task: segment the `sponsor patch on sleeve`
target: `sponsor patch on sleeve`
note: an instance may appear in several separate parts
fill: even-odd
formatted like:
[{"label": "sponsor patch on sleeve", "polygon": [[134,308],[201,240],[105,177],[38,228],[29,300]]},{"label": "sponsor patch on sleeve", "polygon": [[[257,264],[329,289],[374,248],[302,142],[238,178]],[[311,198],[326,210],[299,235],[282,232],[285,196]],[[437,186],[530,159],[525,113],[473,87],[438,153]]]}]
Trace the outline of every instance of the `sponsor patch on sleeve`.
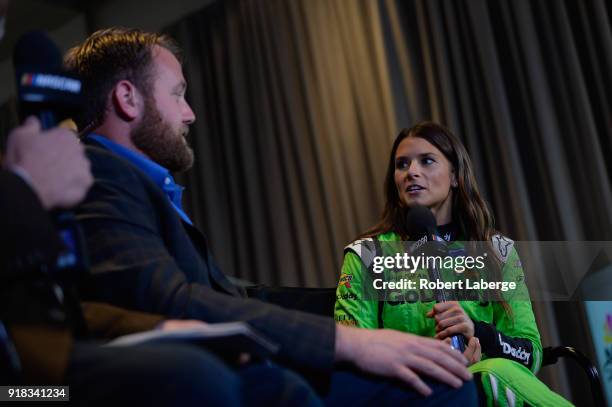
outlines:
[{"label": "sponsor patch on sleeve", "polygon": [[350,283],[353,278],[353,276],[349,274],[345,273],[342,273],[339,280],[339,286],[344,286],[347,288],[352,288]]},{"label": "sponsor patch on sleeve", "polygon": [[494,248],[500,259],[505,264],[512,250],[513,245],[514,241],[502,235],[499,234],[492,237],[492,243]]}]

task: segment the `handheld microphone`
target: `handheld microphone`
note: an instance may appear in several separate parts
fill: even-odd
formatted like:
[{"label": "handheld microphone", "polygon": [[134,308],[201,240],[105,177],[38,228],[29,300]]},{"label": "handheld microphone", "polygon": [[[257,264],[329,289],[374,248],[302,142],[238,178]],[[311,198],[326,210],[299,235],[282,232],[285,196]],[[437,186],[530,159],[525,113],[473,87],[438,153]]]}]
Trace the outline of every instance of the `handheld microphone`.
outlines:
[{"label": "handheld microphone", "polygon": [[82,99],[81,94],[82,84],[78,78],[64,71],[62,64],[62,56],[60,50],[43,31],[29,31],[17,41],[13,54],[13,61],[16,77],[19,121],[21,122],[31,115],[37,116],[40,120],[42,129],[48,129],[56,126],[62,121],[73,116],[78,110]]},{"label": "handheld microphone", "polygon": [[[18,111],[20,123],[29,116],[33,115],[39,118],[43,130],[57,126],[62,121],[72,117],[78,111],[82,98],[81,94],[82,84],[78,78],[65,72],[62,65],[62,55],[55,43],[42,31],[29,31],[18,40],[13,51],[13,61],[16,77],[18,97]],[[88,269],[88,263],[82,233],[71,211],[62,211],[55,214],[56,221],[60,236],[67,249],[58,256],[55,269],[64,271]]]},{"label": "handheld microphone", "polygon": [[[423,249],[425,253],[430,256],[438,256],[445,257],[448,253],[448,249],[444,240],[438,237],[436,231],[436,221],[434,216],[430,210],[424,206],[416,205],[418,206],[411,207],[406,218],[406,229],[411,240],[416,241],[412,249]],[[451,341],[451,346],[463,353],[465,349],[465,338],[461,335],[455,335],[450,337]],[[443,281],[435,262],[428,269],[429,279],[435,281]],[[436,302],[445,302],[449,300],[448,296],[444,289],[435,290]]]},{"label": "handheld microphone", "polygon": [[[79,110],[82,99],[82,83],[78,78],[64,71],[61,52],[54,42],[43,31],[30,31],[23,35],[15,45],[13,56],[18,95],[18,115],[21,122],[31,115],[38,117],[42,129],[46,130],[61,125],[62,121],[74,117]],[[69,280],[81,278],[85,271],[89,270],[88,257],[82,231],[72,211],[58,211],[53,214],[60,237],[66,247],[59,255],[50,271],[57,282],[65,281],[64,290],[59,289],[54,291],[60,303],[64,304],[67,317],[72,320],[73,330],[77,336],[84,336],[87,332],[86,324],[81,313],[78,296]]]}]

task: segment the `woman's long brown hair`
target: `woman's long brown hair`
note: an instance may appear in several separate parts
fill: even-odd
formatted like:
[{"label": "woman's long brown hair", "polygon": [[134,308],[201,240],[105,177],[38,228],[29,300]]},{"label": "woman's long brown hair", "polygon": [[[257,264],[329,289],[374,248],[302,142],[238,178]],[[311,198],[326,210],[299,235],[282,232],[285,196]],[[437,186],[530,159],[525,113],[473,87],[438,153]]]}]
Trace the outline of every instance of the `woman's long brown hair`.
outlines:
[{"label": "woman's long brown hair", "polygon": [[[406,231],[406,216],[410,209],[402,205],[395,182],[395,158],[400,142],[409,137],[417,137],[426,140],[440,151],[449,161],[456,175],[457,186],[453,188],[452,205],[452,220],[457,225],[459,237],[467,242],[486,242],[485,249],[487,253],[487,267],[490,281],[503,281],[501,273],[501,264],[490,243],[493,236],[498,233],[494,226],[494,218],[485,201],[481,195],[476,181],[471,160],[465,147],[457,137],[447,128],[434,122],[422,122],[409,129],[403,129],[394,141],[390,155],[384,185],[385,205],[380,221],[357,238],[366,238],[393,231],[408,241],[411,238]],[[511,314],[510,307],[498,291],[494,295],[495,301],[499,301],[508,314]]]}]

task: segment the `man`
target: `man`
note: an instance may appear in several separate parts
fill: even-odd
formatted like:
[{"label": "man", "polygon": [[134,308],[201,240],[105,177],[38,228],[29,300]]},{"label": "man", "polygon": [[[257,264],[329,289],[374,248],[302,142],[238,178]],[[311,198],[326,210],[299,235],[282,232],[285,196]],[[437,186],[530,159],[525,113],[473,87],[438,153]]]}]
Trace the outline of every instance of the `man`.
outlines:
[{"label": "man", "polygon": [[[59,127],[42,132],[38,119],[31,117],[9,134],[5,155],[0,162],[0,300],[0,385],[70,385],[70,401],[86,405],[106,405],[119,402],[152,405],[205,405],[209,404],[240,405],[253,394],[241,390],[261,374],[261,370],[251,369],[239,375],[232,371],[214,355],[189,346],[166,345],[107,348],[92,343],[73,333],[74,317],[85,319],[91,337],[99,340],[151,329],[174,330],[202,325],[199,321],[164,320],[162,316],[122,310],[105,304],[89,303],[84,305],[83,316],[77,299],[65,283],[50,273],[64,245],[47,211],[69,208],[81,201],[93,182],[89,162],[74,132]],[[0,28],[4,26],[7,1],[0,0]],[[295,386],[291,395],[303,400],[306,387]],[[274,385],[292,378],[277,376],[269,378]],[[204,379],[208,386],[201,386]]]},{"label": "man", "polygon": [[[77,403],[92,404],[123,400],[142,402],[148,399],[169,404],[174,402],[193,403],[228,400],[228,395],[238,394],[238,378],[214,357],[198,350],[179,346],[112,349],[86,343],[83,337],[74,342],[71,318],[80,314],[81,309],[73,310],[67,305],[70,292],[63,291],[64,302],[54,294],[57,286],[46,270],[52,268],[63,244],[46,210],[70,207],[82,200],[93,181],[83,149],[73,132],[59,128],[41,131],[37,118],[31,117],[9,134],[6,154],[0,174],[0,248],[0,319],[7,328],[15,347],[16,355],[11,353],[10,345],[2,349],[9,352],[2,364],[2,384],[68,384],[71,388],[71,399]],[[126,311],[102,304],[91,303],[84,306],[85,320],[93,337],[100,339],[151,329],[177,329],[193,326],[193,321],[164,321],[162,316]],[[192,377],[207,375],[219,380],[214,391],[205,391]],[[168,384],[176,381],[174,388],[160,387],[161,391],[143,391],[157,384]],[[8,372],[8,361],[12,363],[14,372]],[[133,388],[131,393],[122,392],[129,387]],[[238,398],[233,404],[241,404]],[[190,377],[183,378],[186,371]]]},{"label": "man", "polygon": [[[475,403],[473,384],[462,382],[471,378],[465,367],[465,358],[442,342],[389,330],[371,331],[337,325],[331,319],[287,310],[254,300],[242,298],[240,293],[216,267],[209,252],[206,239],[194,226],[181,207],[181,187],[175,183],[169,171],[184,171],[193,165],[193,154],[186,141],[188,127],[196,118],[185,99],[186,86],[176,46],[168,37],[139,31],[113,28],[96,32],[81,45],[70,50],[66,57],[67,66],[82,78],[86,102],[81,115],[77,120],[78,128],[93,131],[85,140],[96,182],[83,204],[78,207],[77,215],[85,231],[92,262],[92,277],[86,291],[91,299],[110,302],[120,306],[177,317],[201,319],[208,322],[245,321],[280,345],[278,361],[294,368],[332,371],[329,389],[320,393],[326,403],[343,403],[374,401],[379,398],[387,402],[446,402]],[[453,390],[434,381],[424,382],[419,372],[460,390]],[[351,365],[353,370],[331,369],[341,362]],[[424,400],[410,388],[432,397]]]}]

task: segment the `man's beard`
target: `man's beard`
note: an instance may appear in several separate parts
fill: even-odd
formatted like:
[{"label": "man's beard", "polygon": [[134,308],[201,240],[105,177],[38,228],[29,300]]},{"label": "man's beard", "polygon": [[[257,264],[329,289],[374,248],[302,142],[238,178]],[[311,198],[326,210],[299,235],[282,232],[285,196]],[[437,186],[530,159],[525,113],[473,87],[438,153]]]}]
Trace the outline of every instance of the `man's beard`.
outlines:
[{"label": "man's beard", "polygon": [[194,159],[193,151],[188,145],[186,139],[188,128],[186,125],[177,131],[173,130],[163,119],[150,97],[145,98],[144,115],[140,124],[132,131],[131,136],[132,143],[152,160],[160,165],[173,172],[182,172],[187,170],[192,167]]}]

